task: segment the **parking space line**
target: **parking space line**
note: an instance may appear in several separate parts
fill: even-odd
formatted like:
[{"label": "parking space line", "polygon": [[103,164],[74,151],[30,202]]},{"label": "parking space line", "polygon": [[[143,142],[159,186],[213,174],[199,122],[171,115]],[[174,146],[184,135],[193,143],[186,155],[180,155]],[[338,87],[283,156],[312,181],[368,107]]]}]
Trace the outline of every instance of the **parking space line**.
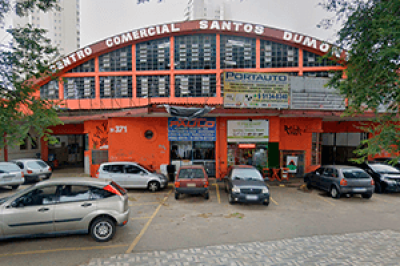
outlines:
[{"label": "parking space line", "polygon": [[213,184],[213,186],[216,186],[216,190],[218,202],[220,204],[221,203],[220,196],[219,188],[218,183],[214,183],[216,184]]},{"label": "parking space line", "polygon": [[134,218],[129,218],[132,220],[146,219],[150,219],[152,217],[138,217]]},{"label": "parking space line", "polygon": [[129,206],[136,206],[151,205],[155,205],[160,203],[159,201],[157,202],[146,202],[134,204],[129,204]]},{"label": "parking space line", "polygon": [[29,255],[42,254],[55,252],[70,251],[77,251],[90,250],[105,249],[116,248],[125,247],[129,245],[127,244],[122,244],[118,245],[102,246],[80,247],[74,247],[57,249],[43,250],[37,250],[20,252],[4,254],[0,254],[0,257],[6,257],[24,255]]},{"label": "parking space line", "polygon": [[335,206],[335,204],[329,201],[321,196],[315,196],[321,199],[329,204],[333,206]]},{"label": "parking space line", "polygon": [[161,207],[165,202],[168,198],[172,191],[173,190],[171,190],[166,197],[164,197],[163,201],[159,203],[159,205],[147,222],[139,234],[134,240],[125,253],[131,253],[142,237],[147,230],[147,229],[154,218],[157,214]]},{"label": "parking space line", "polygon": [[279,205],[278,202],[276,202],[271,196],[270,198],[271,200],[274,204],[278,206]]}]

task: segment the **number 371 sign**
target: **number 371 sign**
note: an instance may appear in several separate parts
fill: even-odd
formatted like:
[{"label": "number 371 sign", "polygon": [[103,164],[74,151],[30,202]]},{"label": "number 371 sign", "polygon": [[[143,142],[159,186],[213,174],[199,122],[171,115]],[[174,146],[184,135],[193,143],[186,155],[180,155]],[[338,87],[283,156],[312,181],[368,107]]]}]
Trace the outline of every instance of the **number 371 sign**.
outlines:
[{"label": "number 371 sign", "polygon": [[110,128],[110,133],[127,133],[127,126],[115,126],[114,128]]}]

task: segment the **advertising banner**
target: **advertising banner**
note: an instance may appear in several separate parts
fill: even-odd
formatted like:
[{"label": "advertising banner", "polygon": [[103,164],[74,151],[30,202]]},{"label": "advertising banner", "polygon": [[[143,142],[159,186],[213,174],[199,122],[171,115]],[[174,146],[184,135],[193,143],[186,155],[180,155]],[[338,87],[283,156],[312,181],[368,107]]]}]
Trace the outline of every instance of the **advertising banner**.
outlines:
[{"label": "advertising banner", "polygon": [[297,171],[298,157],[294,156],[287,156],[287,159],[286,166],[289,170],[289,173],[296,173]]},{"label": "advertising banner", "polygon": [[182,119],[183,118],[169,117],[168,120],[168,140],[171,141],[216,141],[216,118],[198,118],[190,120]]},{"label": "advertising banner", "polygon": [[224,107],[233,108],[278,108],[287,109],[289,105],[289,79],[287,74],[273,73],[256,73],[234,72],[225,72],[224,81]]},{"label": "advertising banner", "polygon": [[227,134],[228,142],[268,142],[269,134],[269,120],[254,120],[250,121],[246,120],[228,120],[228,129]]}]

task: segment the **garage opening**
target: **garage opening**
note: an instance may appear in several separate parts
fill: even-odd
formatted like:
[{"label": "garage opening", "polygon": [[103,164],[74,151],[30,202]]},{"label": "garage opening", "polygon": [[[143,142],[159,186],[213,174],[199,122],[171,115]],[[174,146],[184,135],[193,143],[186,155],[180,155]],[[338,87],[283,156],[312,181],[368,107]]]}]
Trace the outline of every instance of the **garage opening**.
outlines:
[{"label": "garage opening", "polygon": [[84,165],[84,155],[85,139],[83,134],[81,135],[76,134],[72,135],[54,135],[59,142],[53,145],[49,144],[48,149],[48,161],[50,165],[54,168],[74,167],[83,169]]},{"label": "garage opening", "polygon": [[368,133],[350,133],[322,133],[322,158],[321,160],[323,165],[332,164],[340,165],[341,164],[347,164],[351,163],[350,159],[357,158],[356,154],[353,152],[361,145],[361,141],[368,138]]}]

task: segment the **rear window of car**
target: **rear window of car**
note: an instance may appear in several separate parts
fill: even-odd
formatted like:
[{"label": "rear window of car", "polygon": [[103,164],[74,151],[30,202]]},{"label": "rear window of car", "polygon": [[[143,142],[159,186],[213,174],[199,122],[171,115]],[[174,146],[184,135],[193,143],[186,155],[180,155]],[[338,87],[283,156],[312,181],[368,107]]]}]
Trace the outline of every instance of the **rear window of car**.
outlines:
[{"label": "rear window of car", "polygon": [[179,175],[178,178],[183,179],[203,179],[204,177],[204,173],[202,169],[182,169],[179,171]]},{"label": "rear window of car", "polygon": [[128,192],[126,190],[116,183],[117,182],[112,181],[110,184],[116,189],[123,195],[124,195]]},{"label": "rear window of car", "polygon": [[0,165],[0,173],[19,172],[22,170],[15,164],[3,164],[5,165]]},{"label": "rear window of car", "polygon": [[367,178],[371,177],[365,172],[366,171],[355,169],[345,169],[347,170],[343,170],[343,176],[347,179]]},{"label": "rear window of car", "polygon": [[27,161],[27,166],[32,169],[39,169],[46,168],[47,166],[47,164],[45,162],[41,161],[29,161],[28,163]]}]

